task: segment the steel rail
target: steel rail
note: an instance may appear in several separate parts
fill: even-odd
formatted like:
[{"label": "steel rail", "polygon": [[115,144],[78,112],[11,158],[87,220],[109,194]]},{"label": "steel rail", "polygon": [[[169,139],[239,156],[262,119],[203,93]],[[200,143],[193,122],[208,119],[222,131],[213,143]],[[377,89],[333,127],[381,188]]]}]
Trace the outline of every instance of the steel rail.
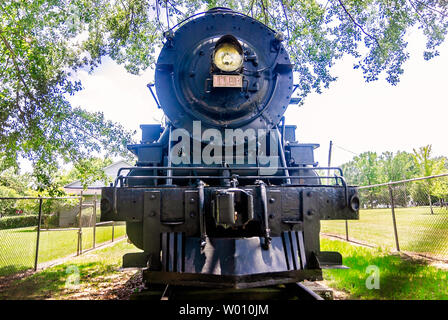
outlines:
[{"label": "steel rail", "polygon": [[[152,289],[144,289],[143,291],[133,294],[134,298],[140,296],[145,297],[145,291],[149,292],[153,291],[155,293],[152,296],[160,295],[160,300],[165,300],[180,301],[185,299],[185,297],[195,300],[207,293],[212,288],[201,288],[186,286],[178,286],[170,284],[164,284],[163,287]],[[264,291],[265,297],[270,300],[272,299],[272,294],[277,295],[281,292],[286,292],[289,298],[297,298],[301,301],[317,301],[326,300],[312,290],[298,281],[297,283],[293,283],[285,284],[285,288],[277,288],[281,291]],[[234,293],[238,293],[239,289],[234,289],[236,292],[232,290],[223,292],[209,300],[216,301],[223,299],[228,300],[226,299],[234,300]],[[248,290],[255,290],[254,292],[259,289],[272,289],[272,287],[262,286],[251,288]]]},{"label": "steel rail", "polygon": [[296,294],[299,299],[299,300],[310,301],[320,300],[324,300],[323,298],[307,287],[298,281],[297,283],[293,283],[286,285],[287,289]]}]

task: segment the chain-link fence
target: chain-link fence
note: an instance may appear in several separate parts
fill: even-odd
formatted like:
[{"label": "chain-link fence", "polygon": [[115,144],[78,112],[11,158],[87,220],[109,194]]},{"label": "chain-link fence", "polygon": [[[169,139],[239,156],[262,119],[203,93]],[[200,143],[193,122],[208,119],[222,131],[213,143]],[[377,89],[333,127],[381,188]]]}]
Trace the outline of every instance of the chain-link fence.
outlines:
[{"label": "chain-link fence", "polygon": [[96,195],[82,195],[73,197],[0,197],[0,277],[34,268],[36,270],[40,266],[74,254],[80,255],[85,251],[115,240],[124,236],[126,232],[124,223],[110,222],[99,222],[100,215],[99,202]]},{"label": "chain-link fence", "polygon": [[359,188],[361,202],[360,219],[347,221],[323,221],[321,229],[322,234],[335,235],[347,240],[399,251],[403,251],[442,260],[448,260],[448,174],[412,179],[362,187]]}]

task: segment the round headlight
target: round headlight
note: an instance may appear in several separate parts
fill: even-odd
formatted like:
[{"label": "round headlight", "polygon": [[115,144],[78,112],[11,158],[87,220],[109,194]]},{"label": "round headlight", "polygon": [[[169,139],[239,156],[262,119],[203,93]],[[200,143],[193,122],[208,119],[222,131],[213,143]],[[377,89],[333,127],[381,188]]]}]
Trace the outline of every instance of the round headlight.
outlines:
[{"label": "round headlight", "polygon": [[[219,40],[216,46],[213,57],[213,62],[217,68],[223,71],[228,72],[232,72],[237,70],[241,68],[243,61],[242,49],[236,39],[231,39],[227,35],[227,39],[223,39],[224,37]],[[230,40],[232,41],[225,41]]]}]

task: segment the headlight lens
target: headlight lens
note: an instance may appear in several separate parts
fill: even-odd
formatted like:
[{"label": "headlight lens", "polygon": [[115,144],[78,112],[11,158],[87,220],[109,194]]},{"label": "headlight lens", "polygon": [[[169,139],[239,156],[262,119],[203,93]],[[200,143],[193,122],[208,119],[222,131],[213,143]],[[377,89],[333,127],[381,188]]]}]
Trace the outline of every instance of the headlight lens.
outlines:
[{"label": "headlight lens", "polygon": [[227,72],[231,72],[235,71],[241,67],[243,63],[243,57],[237,47],[232,43],[222,43],[215,51],[213,58],[214,63],[216,67],[223,71]]}]

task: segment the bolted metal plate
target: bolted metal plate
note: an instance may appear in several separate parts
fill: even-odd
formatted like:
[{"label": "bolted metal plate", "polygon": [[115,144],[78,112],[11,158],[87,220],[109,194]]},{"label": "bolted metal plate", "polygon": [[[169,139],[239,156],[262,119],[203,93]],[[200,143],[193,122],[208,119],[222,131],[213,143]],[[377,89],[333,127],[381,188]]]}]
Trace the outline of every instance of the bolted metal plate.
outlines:
[{"label": "bolted metal plate", "polygon": [[243,79],[242,75],[213,75],[213,87],[227,87],[240,88],[242,87]]},{"label": "bolted metal plate", "polygon": [[[303,189],[303,213],[305,218],[315,216],[322,220],[359,219],[359,210],[354,211],[347,207],[345,200],[345,189],[342,187],[334,187],[323,186],[321,187],[311,187]],[[348,199],[357,193],[356,188],[352,187],[348,187]]]},{"label": "bolted metal plate", "polygon": [[187,219],[191,218],[195,218],[198,214],[198,202],[199,204],[198,197],[198,191],[196,190],[188,190],[184,191],[184,215]]},{"label": "bolted metal plate", "polygon": [[160,210],[161,206],[160,201],[161,196],[160,191],[147,191],[145,192],[144,193],[144,217],[147,218],[159,218],[160,216]]}]

